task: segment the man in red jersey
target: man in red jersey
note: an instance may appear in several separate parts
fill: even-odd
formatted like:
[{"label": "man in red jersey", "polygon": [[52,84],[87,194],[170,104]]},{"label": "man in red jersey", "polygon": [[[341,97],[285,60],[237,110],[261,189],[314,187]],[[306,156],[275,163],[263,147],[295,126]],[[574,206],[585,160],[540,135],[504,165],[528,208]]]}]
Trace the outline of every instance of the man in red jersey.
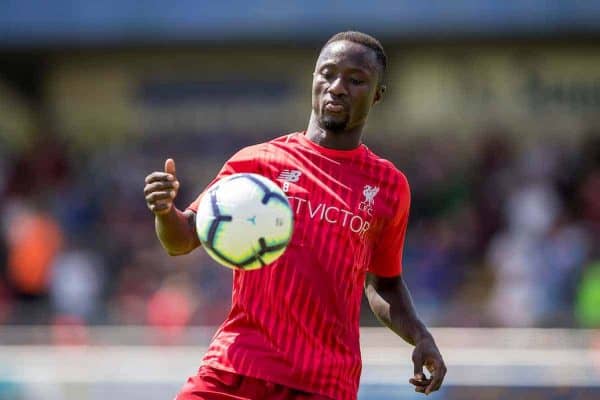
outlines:
[{"label": "man in red jersey", "polygon": [[[189,378],[176,399],[356,399],[361,369],[359,341],[359,314],[363,286],[375,316],[413,346],[414,375],[410,380],[416,391],[427,394],[440,388],[447,369],[432,336],[417,316],[402,277],[402,253],[409,212],[410,192],[406,178],[392,163],[375,155],[360,140],[371,107],[382,99],[385,89],[383,82],[387,61],[382,47],[376,39],[360,32],[343,32],[333,36],[323,47],[316,63],[312,88],[312,110],[306,131],[293,133],[241,150],[226,162],[215,181],[230,174],[245,172],[259,173],[279,183],[288,196],[296,218],[293,237],[284,255],[267,267],[253,271],[234,271],[232,310],[215,335],[196,376]],[[199,246],[194,220],[200,196],[183,212],[172,205],[179,188],[174,161],[168,158],[163,172],[154,172],[146,177],[145,195],[148,206],[154,214],[157,236],[170,255],[186,254]],[[428,379],[423,372],[423,366],[430,371]]]}]

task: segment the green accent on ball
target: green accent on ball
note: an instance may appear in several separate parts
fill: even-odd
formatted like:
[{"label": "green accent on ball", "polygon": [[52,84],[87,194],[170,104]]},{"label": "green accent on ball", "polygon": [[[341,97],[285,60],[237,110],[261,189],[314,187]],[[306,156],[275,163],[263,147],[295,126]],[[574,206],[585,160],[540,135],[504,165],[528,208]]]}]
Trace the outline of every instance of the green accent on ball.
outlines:
[{"label": "green accent on ball", "polygon": [[264,266],[257,260],[255,260],[255,261],[248,265],[243,268],[242,270],[247,271],[252,270],[256,270],[261,268]]},{"label": "green accent on ball", "polygon": [[233,269],[239,269],[235,264],[231,264],[225,260],[223,259],[209,247],[207,246],[203,243],[204,250],[208,253],[211,258],[216,261],[220,264],[226,267]]},{"label": "green accent on ball", "polygon": [[208,240],[208,236],[210,229],[212,221],[212,217],[210,220],[208,218],[206,219],[210,221],[208,222],[203,222],[201,227],[200,229],[197,225],[197,236],[198,234],[200,240],[203,244],[204,245]]},{"label": "green accent on ball", "polygon": [[276,260],[277,259],[285,252],[286,248],[285,246],[284,248],[283,248],[279,250],[273,251],[266,253],[262,256],[264,262],[268,264],[269,264]]}]

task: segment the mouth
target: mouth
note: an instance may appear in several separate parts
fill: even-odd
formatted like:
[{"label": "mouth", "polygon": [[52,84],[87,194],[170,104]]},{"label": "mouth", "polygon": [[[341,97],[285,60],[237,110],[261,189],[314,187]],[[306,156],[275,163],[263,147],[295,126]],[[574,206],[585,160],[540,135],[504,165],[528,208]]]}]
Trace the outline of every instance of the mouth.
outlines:
[{"label": "mouth", "polygon": [[333,113],[339,113],[343,112],[347,109],[346,108],[345,104],[338,102],[330,101],[325,103],[324,108],[327,111]]}]

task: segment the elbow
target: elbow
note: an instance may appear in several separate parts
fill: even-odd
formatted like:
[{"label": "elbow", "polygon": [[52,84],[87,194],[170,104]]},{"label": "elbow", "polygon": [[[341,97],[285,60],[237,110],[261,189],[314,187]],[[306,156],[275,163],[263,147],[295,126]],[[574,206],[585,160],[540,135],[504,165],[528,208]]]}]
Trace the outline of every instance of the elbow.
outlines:
[{"label": "elbow", "polygon": [[372,288],[368,288],[366,291],[366,297],[369,305],[372,311],[375,316],[382,324],[386,326],[390,326],[391,322],[390,308],[390,304],[386,301]]},{"label": "elbow", "polygon": [[194,248],[193,246],[180,247],[166,246],[163,245],[163,247],[166,251],[169,256],[174,256],[172,257],[185,255],[190,253]]},{"label": "elbow", "polygon": [[159,235],[159,239],[161,244],[163,248],[169,256],[178,256],[185,255],[193,251],[196,247],[200,246],[200,242],[195,236],[179,238],[175,239],[168,240],[164,238]]},{"label": "elbow", "polygon": [[188,254],[194,249],[191,248],[189,249],[167,249],[167,254],[174,257],[176,256],[180,256]]}]

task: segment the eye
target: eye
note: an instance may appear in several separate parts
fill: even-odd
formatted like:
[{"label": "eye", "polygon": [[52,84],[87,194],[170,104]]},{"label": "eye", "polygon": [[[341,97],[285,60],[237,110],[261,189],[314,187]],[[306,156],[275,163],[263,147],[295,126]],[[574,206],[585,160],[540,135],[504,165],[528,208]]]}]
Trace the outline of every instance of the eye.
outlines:
[{"label": "eye", "polygon": [[334,74],[333,73],[330,69],[326,69],[322,71],[321,74],[326,80],[328,80],[332,79]]}]

